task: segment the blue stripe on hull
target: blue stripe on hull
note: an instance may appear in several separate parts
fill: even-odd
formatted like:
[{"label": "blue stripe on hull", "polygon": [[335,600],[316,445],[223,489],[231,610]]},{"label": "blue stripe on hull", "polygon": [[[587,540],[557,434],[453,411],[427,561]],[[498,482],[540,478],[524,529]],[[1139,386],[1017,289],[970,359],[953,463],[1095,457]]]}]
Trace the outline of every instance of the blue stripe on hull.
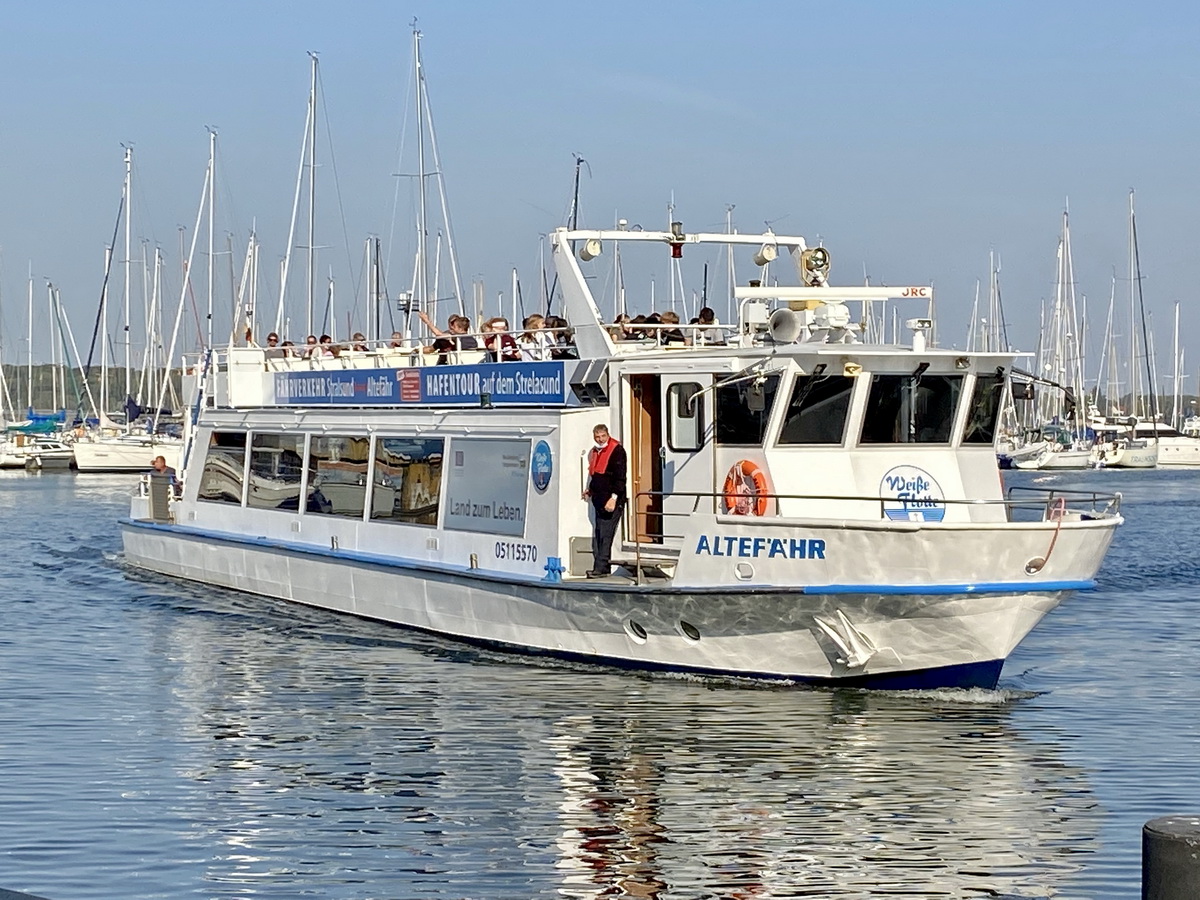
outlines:
[{"label": "blue stripe on hull", "polygon": [[[163,532],[191,540],[208,540],[385,567],[428,572],[509,584],[548,585],[543,578],[493,570],[474,569],[465,566],[402,558],[367,552],[324,547],[272,538],[234,534],[193,527],[122,518],[118,523],[125,527]],[[872,594],[906,596],[929,596],[995,593],[1034,593],[1089,590],[1095,587],[1095,580],[1055,580],[1051,581],[960,583],[948,584],[836,584],[788,587],[766,584],[745,584],[731,588],[740,593],[768,593],[793,592],[810,595],[855,595]],[[713,586],[629,585],[579,580],[552,583],[555,589],[597,592],[656,592],[701,594],[730,592],[730,585]]]}]

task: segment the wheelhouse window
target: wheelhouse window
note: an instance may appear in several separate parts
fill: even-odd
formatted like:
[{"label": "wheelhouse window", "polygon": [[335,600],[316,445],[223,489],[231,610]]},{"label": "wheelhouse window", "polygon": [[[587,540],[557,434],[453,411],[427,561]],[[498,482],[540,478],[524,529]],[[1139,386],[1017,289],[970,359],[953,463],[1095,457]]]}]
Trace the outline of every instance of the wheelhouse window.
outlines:
[{"label": "wheelhouse window", "polygon": [[863,426],[861,443],[869,444],[949,443],[956,409],[962,389],[963,375],[906,374],[902,375],[878,374],[873,376]]},{"label": "wheelhouse window", "polygon": [[1002,403],[1005,381],[1004,374],[977,375],[972,396],[970,410],[962,442],[969,444],[993,444]]},{"label": "wheelhouse window", "polygon": [[210,438],[198,493],[198,499],[208,501],[241,504],[247,435],[243,432],[232,432],[214,431]]},{"label": "wheelhouse window", "polygon": [[670,384],[667,391],[668,405],[668,444],[673,451],[689,452],[699,450],[704,444],[703,394],[701,384],[694,382]]},{"label": "wheelhouse window", "polygon": [[371,519],[430,526],[437,526],[441,489],[444,439],[431,439],[382,437],[376,439]]},{"label": "wheelhouse window", "polygon": [[299,510],[304,462],[304,435],[255,433],[251,436],[250,459],[250,473],[246,505],[253,508],[274,509],[295,512]]},{"label": "wheelhouse window", "polygon": [[356,518],[362,518],[364,512],[367,483],[370,440],[364,437],[334,436],[315,436],[310,439],[306,508],[308,512]]},{"label": "wheelhouse window", "polygon": [[805,375],[796,378],[779,438],[779,444],[842,444],[849,411],[851,394],[855,379],[843,376]]},{"label": "wheelhouse window", "polygon": [[772,407],[779,383],[779,374],[768,376],[761,380],[748,378],[738,383],[717,387],[715,391],[716,433],[716,444],[727,445],[762,446]]}]

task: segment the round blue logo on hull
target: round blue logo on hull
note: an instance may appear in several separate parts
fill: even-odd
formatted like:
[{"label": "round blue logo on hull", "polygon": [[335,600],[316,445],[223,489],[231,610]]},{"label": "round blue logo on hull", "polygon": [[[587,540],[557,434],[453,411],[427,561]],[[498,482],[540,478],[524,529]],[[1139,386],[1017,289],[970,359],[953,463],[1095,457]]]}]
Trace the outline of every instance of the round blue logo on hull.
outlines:
[{"label": "round blue logo on hull", "polygon": [[534,447],[530,468],[531,480],[536,490],[540,493],[547,489],[551,480],[553,470],[552,453],[547,441],[541,440]]}]

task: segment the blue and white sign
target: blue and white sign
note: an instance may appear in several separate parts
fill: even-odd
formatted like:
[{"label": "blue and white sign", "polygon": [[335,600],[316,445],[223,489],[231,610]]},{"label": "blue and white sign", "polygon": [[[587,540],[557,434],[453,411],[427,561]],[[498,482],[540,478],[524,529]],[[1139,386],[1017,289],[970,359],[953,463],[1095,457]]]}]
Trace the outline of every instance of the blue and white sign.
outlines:
[{"label": "blue and white sign", "polygon": [[335,371],[312,370],[274,373],[275,403],[279,405],[479,405],[484,395],[494,406],[565,405],[569,391],[562,361],[492,363],[458,366],[443,365],[390,369],[351,369]]},{"label": "blue and white sign", "polygon": [[445,529],[509,536],[523,536],[525,531],[530,461],[530,445],[528,440],[454,437],[450,442],[445,511],[443,522]]},{"label": "blue and white sign", "polygon": [[552,451],[548,443],[544,440],[540,440],[534,448],[531,460],[530,473],[532,482],[536,490],[540,493],[545,492],[550,483],[553,471]]},{"label": "blue and white sign", "polygon": [[880,487],[880,496],[886,498],[883,503],[884,514],[890,520],[941,522],[945,515],[944,493],[932,475],[920,468],[909,465],[901,465],[891,469],[883,476]]}]

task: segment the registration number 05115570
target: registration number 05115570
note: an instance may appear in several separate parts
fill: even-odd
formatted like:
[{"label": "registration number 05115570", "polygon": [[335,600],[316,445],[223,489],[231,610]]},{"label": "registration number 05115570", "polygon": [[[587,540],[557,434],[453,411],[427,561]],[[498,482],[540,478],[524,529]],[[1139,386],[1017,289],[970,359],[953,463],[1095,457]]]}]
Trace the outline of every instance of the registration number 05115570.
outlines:
[{"label": "registration number 05115570", "polygon": [[494,550],[496,559],[523,562],[529,561],[536,562],[538,557],[537,545],[504,541],[496,541]]}]

